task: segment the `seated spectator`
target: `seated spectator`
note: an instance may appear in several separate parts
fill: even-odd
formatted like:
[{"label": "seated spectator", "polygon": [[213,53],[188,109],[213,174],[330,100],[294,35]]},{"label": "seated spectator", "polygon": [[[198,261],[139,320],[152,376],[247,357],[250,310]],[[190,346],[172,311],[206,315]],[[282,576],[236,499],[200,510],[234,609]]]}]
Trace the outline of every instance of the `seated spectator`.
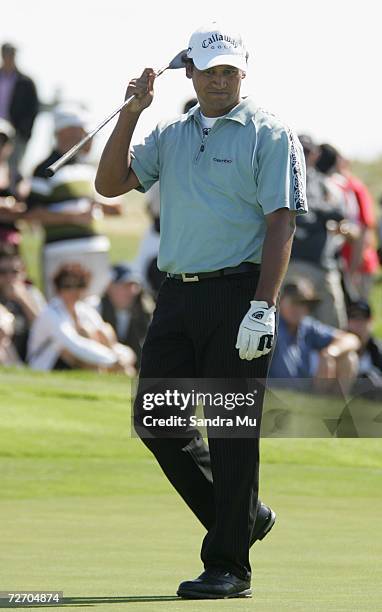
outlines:
[{"label": "seated spectator", "polygon": [[40,291],[27,280],[25,271],[25,267],[20,255],[8,246],[0,250],[0,303],[14,316],[14,331],[12,340],[20,360],[25,362],[28,338],[32,323],[41,311],[45,303],[45,301]]},{"label": "seated spectator", "polygon": [[[97,234],[94,222],[94,213],[99,203],[95,202],[94,181],[94,171],[91,165],[87,163],[82,154],[90,150],[90,143],[84,148],[82,153],[71,159],[51,177],[46,176],[46,169],[86,135],[87,116],[81,107],[62,104],[56,108],[54,113],[56,146],[51,155],[36,168],[31,185],[31,191],[27,200],[28,212],[24,219],[42,224],[45,234],[45,239],[42,250],[44,289],[47,299],[52,298],[54,291],[52,280],[54,275],[63,264],[71,262],[80,262],[92,272],[89,294],[102,295],[109,281],[109,266],[108,255],[110,243],[106,236]],[[120,213],[121,209],[119,204],[100,204],[103,212]]]},{"label": "seated spectator", "polygon": [[330,327],[309,316],[311,309],[317,304],[318,298],[313,286],[308,279],[301,278],[284,286],[280,302],[280,319],[277,340],[270,368],[270,379],[277,379],[270,384],[306,391],[311,390],[328,393],[340,390],[346,394],[350,389],[356,376],[358,365],[358,360],[356,352],[360,346],[360,340],[353,334]]},{"label": "seated spectator", "polygon": [[105,294],[101,300],[98,309],[104,321],[108,322],[114,329],[119,342],[132,348],[137,357],[137,365],[139,366],[143,344],[151,318],[154,306],[151,296],[147,295],[142,288],[141,277],[130,268],[124,265],[115,265],[112,270],[112,280]]},{"label": "seated spectator", "polygon": [[372,316],[371,309],[368,303],[360,300],[351,304],[348,310],[348,330],[359,338],[361,345],[358,352],[359,357],[358,378],[353,388],[354,393],[359,392],[368,399],[382,401],[382,343],[375,338],[372,333]]},{"label": "seated spectator", "polygon": [[13,150],[13,144],[15,132],[11,124],[7,121],[0,118],[0,245],[10,245],[17,248],[21,240],[21,234],[16,224],[26,209],[25,205],[20,201],[26,196],[26,188],[21,176],[18,173],[13,180],[9,160]]},{"label": "seated spectator", "polygon": [[5,307],[0,304],[0,366],[7,366],[18,365],[21,363],[16,350],[13,344],[12,340],[14,332],[14,317]]},{"label": "seated spectator", "polygon": [[28,362],[32,368],[40,370],[62,370],[84,368],[127,373],[131,375],[135,373],[134,365],[136,357],[132,350],[118,343],[111,327],[103,321],[96,309],[83,300],[88,288],[90,280],[90,273],[79,264],[66,264],[60,268],[54,277],[54,284],[57,295],[47,305],[33,324],[28,345]]}]

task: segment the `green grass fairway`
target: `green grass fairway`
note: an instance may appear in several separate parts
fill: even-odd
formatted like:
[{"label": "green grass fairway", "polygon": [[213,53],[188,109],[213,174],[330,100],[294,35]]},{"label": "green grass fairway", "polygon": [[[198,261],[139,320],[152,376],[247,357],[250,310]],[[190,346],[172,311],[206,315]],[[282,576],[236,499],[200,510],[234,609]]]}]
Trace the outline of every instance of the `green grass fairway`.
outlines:
[{"label": "green grass fairway", "polygon": [[180,581],[197,575],[200,570],[199,551],[203,530],[166,481],[153,459],[140,441],[130,438],[129,381],[124,378],[89,374],[38,374],[27,371],[0,373],[1,406],[0,411],[0,589],[64,590],[64,608],[70,610],[146,612],[294,611],[353,612],[382,610],[381,561],[382,557],[382,446],[379,439],[267,439],[262,441],[261,495],[278,512],[278,521],[271,535],[252,549],[254,598],[248,600],[206,601],[196,602],[179,600],[173,596]]}]

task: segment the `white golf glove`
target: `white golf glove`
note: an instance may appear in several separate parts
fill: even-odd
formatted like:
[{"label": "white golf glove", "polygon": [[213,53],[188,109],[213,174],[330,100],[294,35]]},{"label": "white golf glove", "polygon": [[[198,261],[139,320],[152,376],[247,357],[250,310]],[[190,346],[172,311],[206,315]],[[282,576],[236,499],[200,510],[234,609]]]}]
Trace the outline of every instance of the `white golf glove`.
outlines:
[{"label": "white golf glove", "polygon": [[271,351],[275,332],[275,316],[276,310],[274,306],[269,307],[265,301],[258,301],[252,300],[250,309],[244,317],[240,325],[235,348],[239,349],[239,355],[241,359],[251,360],[267,354]]}]

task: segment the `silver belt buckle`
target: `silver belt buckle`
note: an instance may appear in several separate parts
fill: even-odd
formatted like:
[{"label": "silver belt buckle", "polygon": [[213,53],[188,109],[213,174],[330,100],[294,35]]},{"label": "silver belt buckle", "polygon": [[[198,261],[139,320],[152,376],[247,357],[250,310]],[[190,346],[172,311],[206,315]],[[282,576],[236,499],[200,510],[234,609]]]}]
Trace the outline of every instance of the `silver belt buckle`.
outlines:
[{"label": "silver belt buckle", "polygon": [[198,275],[188,276],[186,275],[189,273],[183,273],[181,274],[183,282],[192,282],[199,281],[199,279]]}]

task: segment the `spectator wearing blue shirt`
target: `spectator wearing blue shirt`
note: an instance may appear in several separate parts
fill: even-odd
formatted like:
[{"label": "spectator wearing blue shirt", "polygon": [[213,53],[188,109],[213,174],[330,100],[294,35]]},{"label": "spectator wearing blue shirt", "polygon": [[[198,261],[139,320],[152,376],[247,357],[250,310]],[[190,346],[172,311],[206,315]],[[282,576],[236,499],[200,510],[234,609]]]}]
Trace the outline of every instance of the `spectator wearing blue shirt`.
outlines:
[{"label": "spectator wearing blue shirt", "polygon": [[284,287],[280,302],[280,317],[278,335],[270,370],[271,384],[301,390],[313,390],[325,393],[334,392],[339,389],[344,393],[348,393],[356,377],[358,366],[357,352],[360,346],[360,341],[355,335],[324,324],[309,315],[310,311],[316,306],[319,300],[313,286],[309,280],[301,277],[288,283]]}]

